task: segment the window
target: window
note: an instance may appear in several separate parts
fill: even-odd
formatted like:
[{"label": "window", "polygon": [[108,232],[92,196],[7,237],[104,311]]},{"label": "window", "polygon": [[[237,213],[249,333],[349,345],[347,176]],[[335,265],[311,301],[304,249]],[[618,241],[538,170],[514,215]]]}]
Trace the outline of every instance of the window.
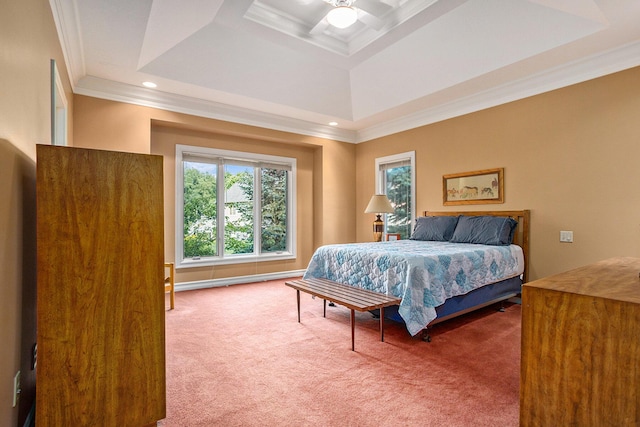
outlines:
[{"label": "window", "polygon": [[183,267],[295,258],[295,159],[198,147],[177,145],[176,152],[176,256],[177,264]]},{"label": "window", "polygon": [[51,144],[64,146],[67,145],[67,100],[64,92],[64,88],[57,69],[56,61],[52,59],[50,60],[51,74]]},{"label": "window", "polygon": [[414,205],[415,195],[415,152],[408,152],[376,159],[376,178],[377,192],[380,194],[386,194],[394,208],[394,212],[385,216],[385,233],[399,233],[402,239],[406,239],[410,237],[413,227],[415,216],[415,209]]}]

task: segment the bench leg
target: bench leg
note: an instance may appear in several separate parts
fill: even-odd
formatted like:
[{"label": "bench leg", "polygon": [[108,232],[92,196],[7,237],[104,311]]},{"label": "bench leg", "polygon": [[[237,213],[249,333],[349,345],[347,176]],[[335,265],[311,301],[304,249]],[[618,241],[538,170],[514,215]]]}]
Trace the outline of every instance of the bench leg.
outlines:
[{"label": "bench leg", "polygon": [[380,317],[380,339],[383,343],[384,341],[384,307],[380,307],[380,313],[379,311]]},{"label": "bench leg", "polygon": [[297,294],[297,307],[298,319],[298,323],[300,323],[300,290],[296,290]]},{"label": "bench leg", "polygon": [[323,301],[323,317],[327,318],[326,317],[326,302],[327,302],[325,298]]},{"label": "bench leg", "polygon": [[352,351],[356,351],[354,349],[354,341],[355,323],[355,318],[354,309],[351,309],[350,319],[351,321],[351,326],[352,344]]}]

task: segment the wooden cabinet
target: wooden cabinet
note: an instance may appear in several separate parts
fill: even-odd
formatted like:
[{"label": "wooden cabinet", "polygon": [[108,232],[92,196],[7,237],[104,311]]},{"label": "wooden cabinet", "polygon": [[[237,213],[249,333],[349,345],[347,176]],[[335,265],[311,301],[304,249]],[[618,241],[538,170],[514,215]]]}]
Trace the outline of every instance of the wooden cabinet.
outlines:
[{"label": "wooden cabinet", "polygon": [[142,426],[152,424],[165,417],[165,367],[163,239],[163,191],[162,158],[158,156],[50,146],[37,146],[37,261],[38,287],[37,298],[38,346],[36,416],[38,426]]},{"label": "wooden cabinet", "polygon": [[522,343],[520,409],[520,426],[640,426],[640,258],[614,258],[526,284],[522,292]]}]

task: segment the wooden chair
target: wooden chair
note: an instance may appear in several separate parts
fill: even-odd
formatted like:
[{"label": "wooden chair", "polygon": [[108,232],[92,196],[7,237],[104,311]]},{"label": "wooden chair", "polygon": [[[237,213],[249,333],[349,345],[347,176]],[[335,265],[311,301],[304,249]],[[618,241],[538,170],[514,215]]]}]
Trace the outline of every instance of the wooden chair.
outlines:
[{"label": "wooden chair", "polygon": [[165,295],[168,291],[170,294],[170,309],[174,309],[175,282],[175,270],[173,262],[167,262],[164,265],[166,274],[168,268],[169,275],[164,279],[164,287]]}]

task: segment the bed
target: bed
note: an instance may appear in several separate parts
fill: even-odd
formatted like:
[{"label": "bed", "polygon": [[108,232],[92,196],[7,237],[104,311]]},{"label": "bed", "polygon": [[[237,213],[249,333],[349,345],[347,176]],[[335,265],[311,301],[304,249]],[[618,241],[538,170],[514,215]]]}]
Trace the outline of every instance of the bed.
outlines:
[{"label": "bed", "polygon": [[389,318],[404,322],[411,336],[423,332],[423,339],[429,340],[427,328],[437,323],[482,307],[512,298],[520,294],[521,284],[527,281],[529,256],[529,210],[507,211],[424,212],[418,219],[410,239],[395,241],[325,245],[315,251],[304,274],[303,279],[322,278],[401,298],[400,305],[386,310]]}]

